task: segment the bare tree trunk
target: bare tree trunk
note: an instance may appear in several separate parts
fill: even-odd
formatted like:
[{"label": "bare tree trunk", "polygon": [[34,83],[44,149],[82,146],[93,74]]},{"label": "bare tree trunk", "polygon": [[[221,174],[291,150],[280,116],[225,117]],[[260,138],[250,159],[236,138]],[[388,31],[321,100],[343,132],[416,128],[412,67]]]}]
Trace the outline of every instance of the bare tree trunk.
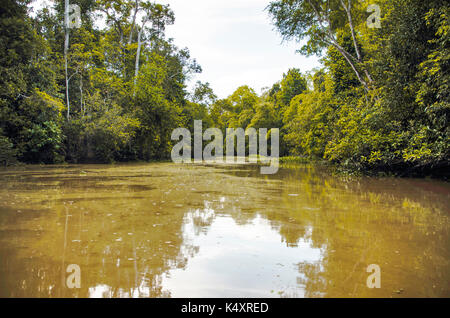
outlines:
[{"label": "bare tree trunk", "polygon": [[368,91],[369,93],[369,87],[367,83],[363,78],[358,70],[357,66],[355,63],[355,58],[341,46],[339,44],[336,39],[335,39],[331,33],[331,31],[329,31],[328,40],[326,38],[325,40],[328,44],[336,48],[339,52],[345,59],[350,66],[357,77],[359,81],[364,87],[367,93]]},{"label": "bare tree trunk", "polygon": [[343,0],[340,0],[342,6],[346,12],[352,37],[354,46],[358,61],[361,62],[361,56],[359,48],[357,44],[357,42],[354,28],[352,19],[351,10],[351,1],[349,0],[348,2],[348,6],[346,6]]},{"label": "bare tree trunk", "polygon": [[85,110],[83,104],[83,78],[81,72],[80,75],[80,83],[79,87],[80,91],[80,109],[82,113],[83,117],[85,113]]},{"label": "bare tree trunk", "polygon": [[[354,27],[351,12],[351,0],[348,0],[348,2],[347,6],[345,5],[344,0],[340,0],[342,6],[346,12],[352,37],[355,50],[357,57],[358,62],[362,64],[362,57],[357,41]],[[370,74],[367,69],[363,66],[363,70],[370,84],[374,81],[373,80]]]},{"label": "bare tree trunk", "polygon": [[137,78],[139,74],[139,68],[140,56],[142,45],[142,34],[145,28],[145,26],[148,21],[150,17],[148,16],[147,16],[142,23],[142,26],[138,33],[138,44],[136,58],[135,67],[134,86],[134,94],[136,90]]},{"label": "bare tree trunk", "polygon": [[135,25],[135,23],[138,11],[139,11],[139,0],[136,0],[135,3],[135,9],[132,21],[129,37],[128,41],[128,45],[130,45],[132,42],[132,36]]},{"label": "bare tree trunk", "polygon": [[135,65],[134,84],[134,93],[136,90],[137,79],[139,72],[140,55],[142,43],[141,37],[142,31],[144,29],[141,29],[138,34],[138,44],[136,58]]},{"label": "bare tree trunk", "polygon": [[[329,8],[327,4],[327,13],[321,14],[311,0],[307,0],[313,9],[319,21],[321,27],[328,30],[328,34],[324,36],[325,42],[335,47],[348,63],[357,77],[359,81],[363,86],[367,93],[369,90],[369,86],[367,82],[363,78],[363,77],[357,67],[362,64],[362,58],[361,53],[357,44],[356,36],[351,14],[351,0],[348,0],[348,5],[345,5],[344,0],[339,0],[342,6],[346,12],[349,23],[356,54],[357,56],[355,57],[342,47],[338,43],[331,30],[331,20],[328,12]],[[366,68],[362,65],[362,69],[369,81],[369,84],[373,82],[372,78]],[[324,24],[325,21],[328,25],[326,27]]]},{"label": "bare tree trunk", "polygon": [[346,60],[354,72],[358,79],[361,84],[363,85],[366,92],[369,92],[369,88],[367,83],[362,77],[355,64],[352,60],[348,53],[344,50],[338,45],[332,44],[340,53]]},{"label": "bare tree trunk", "polygon": [[69,88],[68,67],[68,59],[69,37],[69,26],[68,28],[69,20],[69,0],[65,0],[65,38],[64,49],[65,71],[65,76],[66,92],[67,114],[67,119],[71,118],[70,117],[70,107],[69,92]]}]

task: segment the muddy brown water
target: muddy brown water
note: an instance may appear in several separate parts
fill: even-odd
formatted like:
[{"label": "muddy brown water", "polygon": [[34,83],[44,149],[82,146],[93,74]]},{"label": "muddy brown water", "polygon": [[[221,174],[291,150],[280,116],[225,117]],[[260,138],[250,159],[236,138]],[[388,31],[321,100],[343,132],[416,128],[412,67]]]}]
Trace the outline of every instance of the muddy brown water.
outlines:
[{"label": "muddy brown water", "polygon": [[[450,297],[450,187],[448,183],[433,180],[334,176],[327,169],[308,165],[295,165],[283,168],[274,176],[262,176],[256,166],[210,166],[155,163],[156,164],[32,166],[0,170],[0,297]],[[380,288],[367,288],[367,266],[377,264],[380,269]],[[80,269],[80,288],[69,288],[67,267],[75,263]]]}]

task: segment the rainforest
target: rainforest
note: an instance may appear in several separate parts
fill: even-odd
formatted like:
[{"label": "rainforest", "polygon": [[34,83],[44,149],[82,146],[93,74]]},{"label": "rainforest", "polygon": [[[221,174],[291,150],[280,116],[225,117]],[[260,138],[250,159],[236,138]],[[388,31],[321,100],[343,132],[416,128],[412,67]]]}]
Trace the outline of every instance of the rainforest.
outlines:
[{"label": "rainforest", "polygon": [[[154,298],[242,297],[253,298],[347,297],[353,298],[450,297],[450,174],[450,2],[445,0],[155,0],[1,0],[0,13],[0,297],[25,298],[149,297]],[[188,305],[225,307],[219,303],[184,301]],[[222,158],[224,153],[234,156],[219,163],[207,159]],[[237,142],[226,136],[230,128],[237,134]],[[178,37],[170,36],[178,24],[181,30]],[[292,48],[292,61],[283,54]]]},{"label": "rainforest", "polygon": [[[331,6],[318,10],[307,1],[275,1],[267,3],[266,11],[281,39],[299,41],[299,53],[308,55],[317,54],[321,56],[323,67],[306,73],[296,68],[288,69],[279,81],[259,94],[244,83],[227,98],[218,99],[208,82],[197,82],[190,92],[186,89],[188,80],[203,69],[187,49],[176,47],[174,39],[165,38],[165,28],[176,22],[176,14],[166,5],[143,1],[112,0],[108,1],[80,0],[81,24],[79,28],[64,27],[64,1],[56,1],[31,16],[28,9],[29,1],[6,0],[1,8],[0,115],[0,160],[3,165],[18,163],[104,163],[134,161],[168,160],[173,143],[170,136],[174,128],[185,127],[193,131],[194,120],[203,120],[205,128],[216,127],[225,131],[225,127],[260,128],[280,128],[280,156],[323,161],[362,171],[389,171],[404,175],[410,174],[447,176],[449,152],[449,6],[447,1],[392,0],[376,2],[381,7],[380,28],[368,28],[367,3],[352,2],[352,7],[342,6],[340,1],[329,1]],[[98,16],[103,16],[104,24],[98,26]],[[70,40],[65,48],[66,34]]]}]

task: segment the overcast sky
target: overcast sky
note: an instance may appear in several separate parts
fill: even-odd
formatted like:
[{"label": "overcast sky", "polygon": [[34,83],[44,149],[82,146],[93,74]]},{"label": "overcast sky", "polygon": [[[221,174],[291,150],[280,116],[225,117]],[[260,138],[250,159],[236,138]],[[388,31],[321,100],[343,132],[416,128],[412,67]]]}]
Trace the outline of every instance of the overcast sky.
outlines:
[{"label": "overcast sky", "polygon": [[316,57],[306,58],[294,52],[299,48],[299,44],[293,43],[281,43],[281,36],[274,30],[265,7],[269,4],[271,0],[161,0],[155,2],[168,3],[175,13],[176,20],[174,25],[167,28],[166,35],[175,39],[175,44],[181,48],[188,47],[193,58],[197,59],[203,70],[202,74],[194,76],[191,81],[193,83],[198,80],[209,82],[219,98],[225,98],[241,85],[248,85],[260,93],[262,88],[270,86],[281,79],[282,75],[290,68],[297,67],[303,72],[310,70],[320,65]]}]

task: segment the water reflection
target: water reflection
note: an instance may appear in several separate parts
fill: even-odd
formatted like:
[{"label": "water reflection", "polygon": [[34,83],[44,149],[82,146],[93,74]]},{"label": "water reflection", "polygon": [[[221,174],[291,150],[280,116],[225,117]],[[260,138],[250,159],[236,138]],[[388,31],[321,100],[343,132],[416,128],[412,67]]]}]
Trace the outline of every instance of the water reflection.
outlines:
[{"label": "water reflection", "polygon": [[[430,180],[355,178],[333,177],[328,171],[305,165],[281,169],[276,176],[260,176],[258,167],[246,166],[236,167],[163,164],[146,165],[30,167],[0,172],[0,297],[316,297],[450,297],[449,203],[450,191],[448,184]],[[368,289],[366,268],[369,264],[379,264],[382,270],[382,289]],[[65,284],[68,264],[78,264],[81,269],[81,289],[68,289]]]},{"label": "water reflection", "polygon": [[[238,295],[242,297],[272,297],[287,294],[303,296],[302,286],[297,286],[297,281],[301,278],[296,265],[299,261],[306,262],[316,262],[320,260],[320,249],[311,247],[310,243],[303,240],[299,242],[295,251],[287,244],[283,244],[283,238],[271,225],[268,220],[258,215],[253,220],[246,224],[240,226],[231,216],[223,215],[212,218],[213,214],[210,208],[203,210],[197,210],[187,215],[183,231],[185,233],[184,244],[198,253],[184,267],[171,270],[164,277],[163,284],[167,289],[173,291],[172,296],[179,297],[232,297]],[[203,216],[209,221],[203,222]]]}]

